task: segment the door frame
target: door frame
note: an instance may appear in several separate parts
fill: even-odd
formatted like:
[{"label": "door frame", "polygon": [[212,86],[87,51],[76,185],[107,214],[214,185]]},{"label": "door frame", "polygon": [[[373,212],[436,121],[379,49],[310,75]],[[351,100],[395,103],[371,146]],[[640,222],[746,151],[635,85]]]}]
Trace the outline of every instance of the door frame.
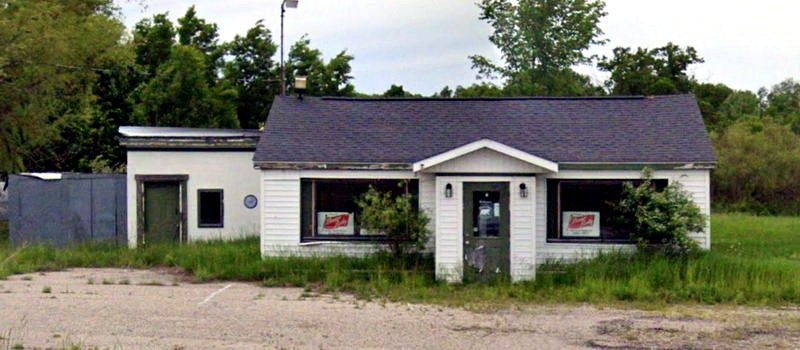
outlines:
[{"label": "door frame", "polygon": [[145,183],[170,182],[177,182],[179,185],[179,191],[181,218],[179,239],[179,243],[188,243],[188,212],[187,183],[190,175],[180,174],[175,175],[135,175],[136,186],[137,216],[137,245],[141,246],[144,241],[145,235],[144,223],[145,217],[144,212],[145,208],[144,199]]},{"label": "door frame", "polygon": [[[506,271],[503,271],[501,275],[510,278],[511,274],[510,268],[512,264],[511,255],[511,181],[464,181],[461,183],[462,191],[462,215],[461,219],[462,225],[462,252],[466,255],[467,245],[467,237],[469,232],[472,240],[471,229],[467,227],[466,222],[472,220],[472,209],[468,212],[467,197],[467,186],[470,185],[478,186],[483,185],[498,185],[505,189],[506,203],[505,209],[500,212],[507,212],[506,216],[503,220],[507,231],[505,235],[505,259],[508,267]],[[484,237],[484,239],[495,240],[499,240],[504,237]],[[466,263],[462,266],[465,273],[468,267]],[[500,198],[501,204],[503,199],[503,194],[501,191]]]}]

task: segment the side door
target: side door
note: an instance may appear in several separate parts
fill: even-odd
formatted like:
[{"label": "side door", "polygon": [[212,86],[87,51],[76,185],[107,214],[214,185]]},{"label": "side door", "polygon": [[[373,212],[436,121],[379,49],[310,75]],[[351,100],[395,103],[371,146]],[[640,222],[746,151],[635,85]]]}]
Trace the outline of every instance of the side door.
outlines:
[{"label": "side door", "polygon": [[179,197],[180,193],[180,184],[177,182],[146,182],[144,185],[144,214],[145,218],[144,223],[145,228],[144,233],[144,244],[170,243],[176,243],[180,241],[180,228],[181,222],[180,201]]}]

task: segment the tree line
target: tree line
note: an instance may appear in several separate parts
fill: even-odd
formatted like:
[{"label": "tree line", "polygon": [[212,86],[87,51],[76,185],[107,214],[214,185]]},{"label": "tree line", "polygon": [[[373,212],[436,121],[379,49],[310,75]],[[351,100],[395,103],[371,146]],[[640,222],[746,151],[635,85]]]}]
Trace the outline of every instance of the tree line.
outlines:
[{"label": "tree line", "polygon": [[[280,67],[272,34],[261,21],[229,42],[220,42],[217,25],[199,17],[192,6],[174,24],[165,12],[140,21],[132,28],[126,29],[112,0],[0,0],[0,173],[24,171],[115,171],[124,167],[124,153],[117,141],[117,128],[122,125],[246,128],[258,128],[266,121],[273,98],[280,92]],[[479,55],[468,56],[478,81],[468,86],[445,87],[430,97],[447,98],[518,96],[573,96],[695,94],[720,162],[712,173],[713,201],[720,208],[768,213],[800,214],[800,187],[794,183],[800,176],[800,82],[791,78],[759,91],[736,90],[719,83],[698,82],[690,73],[690,68],[705,61],[695,48],[669,42],[659,47],[616,47],[608,57],[588,55],[588,48],[608,43],[599,25],[606,14],[603,0],[480,0],[481,18],[494,29],[489,39],[502,53],[499,63]],[[308,76],[308,95],[345,96],[422,97],[393,83],[382,95],[359,94],[352,82],[351,63],[355,57],[343,50],[327,60],[306,35],[290,46],[287,63],[287,87],[291,92],[294,76]],[[578,65],[592,65],[609,76],[600,84],[573,69]]]}]

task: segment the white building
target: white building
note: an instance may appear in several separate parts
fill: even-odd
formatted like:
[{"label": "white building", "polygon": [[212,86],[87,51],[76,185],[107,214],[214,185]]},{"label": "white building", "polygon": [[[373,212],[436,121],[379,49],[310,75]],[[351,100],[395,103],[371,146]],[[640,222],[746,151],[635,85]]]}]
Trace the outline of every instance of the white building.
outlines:
[{"label": "white building", "polygon": [[[224,208],[226,223],[260,229],[263,256],[336,254],[363,255],[384,247],[385,236],[359,229],[359,209],[353,200],[372,186],[384,191],[408,191],[416,196],[419,207],[431,218],[429,250],[435,254],[437,279],[460,282],[466,273],[484,278],[503,273],[516,281],[535,278],[535,266],[551,259],[570,260],[590,256],[602,250],[633,248],[629,234],[613,226],[610,205],[620,197],[623,182],[639,181],[643,167],[654,169],[654,185],[659,188],[675,182],[681,183],[705,214],[710,214],[710,171],[717,162],[693,95],[647,97],[448,99],[373,99],[276,97],[256,151],[222,152],[217,147],[256,140],[249,132],[240,141],[220,142],[206,148],[177,151],[163,149],[168,144],[179,143],[175,134],[165,143],[148,146],[146,134],[125,136],[128,148],[129,234],[132,246],[142,237],[141,221],[147,222],[147,199],[141,198],[149,179],[183,182],[189,197],[181,197],[189,240],[235,235],[237,228],[207,229],[197,226],[196,190],[222,188],[233,203]],[[242,209],[242,196],[258,192],[258,209]],[[705,248],[710,248],[710,227],[691,235]]]},{"label": "white building", "polygon": [[120,127],[121,142],[127,149],[127,196],[128,240],[131,248],[146,242],[165,241],[190,242],[199,240],[236,238],[259,235],[260,174],[252,165],[253,153],[260,134],[258,130],[235,130],[135,127]]}]

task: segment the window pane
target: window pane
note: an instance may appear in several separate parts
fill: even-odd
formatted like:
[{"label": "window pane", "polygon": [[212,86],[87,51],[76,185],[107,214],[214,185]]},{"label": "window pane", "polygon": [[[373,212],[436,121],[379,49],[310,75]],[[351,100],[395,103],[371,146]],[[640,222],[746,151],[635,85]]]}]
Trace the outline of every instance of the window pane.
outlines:
[{"label": "window pane", "polygon": [[355,179],[351,180],[337,179],[303,179],[301,183],[301,218],[302,234],[304,238],[343,239],[376,236],[382,236],[381,232],[370,232],[361,229],[359,225],[360,210],[355,200],[368,191],[370,186],[381,192],[391,192],[396,195],[408,192],[416,195],[418,186],[416,179],[409,181],[407,187],[404,180],[377,180]]},{"label": "window pane", "polygon": [[199,225],[205,227],[222,227],[223,223],[223,194],[222,190],[200,190],[198,193],[199,213],[198,217]]},{"label": "window pane", "polygon": [[[547,183],[548,213],[547,217],[548,233],[548,239],[590,240],[616,242],[630,240],[630,231],[615,225],[614,208],[621,198],[624,182],[630,182],[636,185],[641,184],[641,180],[567,180],[549,179]],[[655,179],[652,183],[657,190],[663,190],[669,182],[663,179]]]},{"label": "window pane", "polygon": [[500,197],[500,192],[496,191],[473,191],[473,222],[475,226],[473,228],[473,235],[476,237],[495,237],[499,236],[500,222],[501,218]]}]

